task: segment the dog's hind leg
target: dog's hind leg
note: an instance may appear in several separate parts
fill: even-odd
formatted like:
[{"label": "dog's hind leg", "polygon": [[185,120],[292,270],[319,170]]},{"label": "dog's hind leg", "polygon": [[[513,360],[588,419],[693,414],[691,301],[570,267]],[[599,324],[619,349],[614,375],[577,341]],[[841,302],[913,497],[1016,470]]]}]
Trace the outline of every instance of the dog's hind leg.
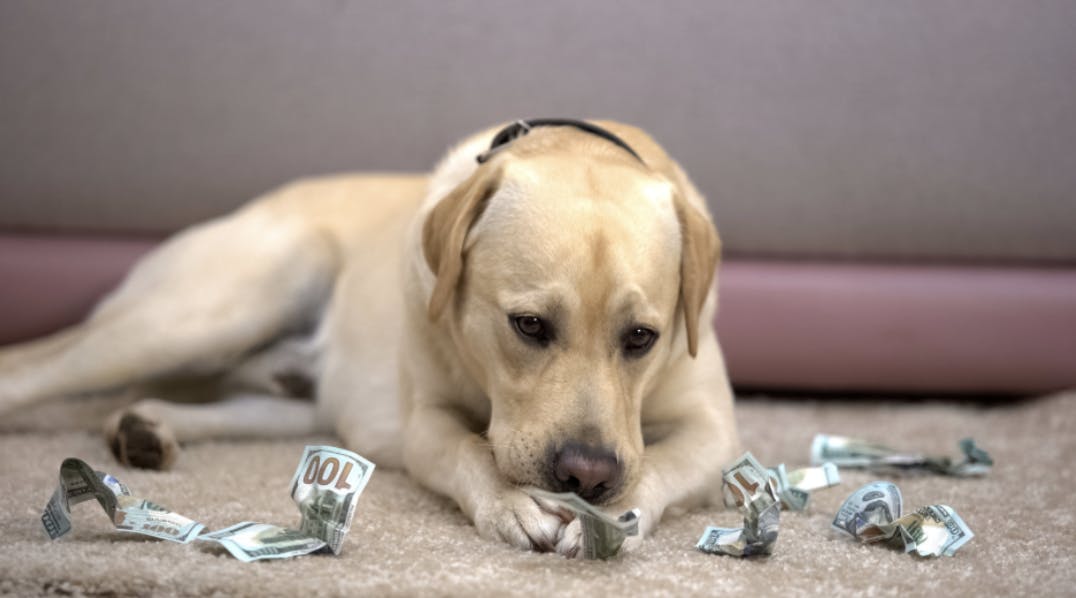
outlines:
[{"label": "dog's hind leg", "polygon": [[304,435],[331,431],[318,423],[313,403],[306,400],[250,393],[241,393],[230,396],[219,402],[200,404],[182,404],[152,399],[145,399],[116,412],[106,420],[104,432],[107,441],[117,459],[124,464],[151,469],[167,469],[177,456],[180,442],[228,438],[274,438]]},{"label": "dog's hind leg", "polygon": [[255,204],[232,215],[192,228],[178,235],[140,261],[122,284],[81,324],[30,345],[0,350],[0,415],[42,400],[123,387],[169,374],[205,373],[223,370],[244,355],[293,328],[304,325],[317,316],[331,292],[337,259],[335,246],[330,239],[304,223],[271,216]]}]

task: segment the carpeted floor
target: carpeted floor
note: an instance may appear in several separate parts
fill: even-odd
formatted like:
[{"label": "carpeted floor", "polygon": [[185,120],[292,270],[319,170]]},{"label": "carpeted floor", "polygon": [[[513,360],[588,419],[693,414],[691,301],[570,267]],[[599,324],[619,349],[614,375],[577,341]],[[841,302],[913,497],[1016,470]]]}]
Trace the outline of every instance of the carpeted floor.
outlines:
[{"label": "carpeted floor", "polygon": [[210,443],[187,447],[173,471],[162,473],[126,470],[116,465],[99,437],[79,431],[0,433],[0,594],[129,595],[580,595],[891,596],[1072,595],[1076,590],[1076,486],[1073,463],[1076,453],[1076,392],[1034,400],[984,406],[962,403],[870,400],[842,401],[742,399],[737,412],[745,444],[765,463],[806,464],[811,437],[817,432],[857,435],[896,445],[956,455],[956,440],[970,434],[995,457],[995,469],[986,479],[956,479],[930,476],[896,479],[909,508],[940,502],[954,507],[977,535],[952,558],[921,559],[881,547],[859,545],[830,533],[829,522],[846,495],[876,476],[845,470],[842,485],[816,494],[807,513],[783,513],[776,553],[768,558],[741,560],[698,553],[693,546],[707,523],[735,527],[741,521],[734,511],[696,512],[669,517],[637,551],[610,562],[570,561],[554,555],[526,553],[482,540],[452,504],[423,490],[399,472],[377,471],[363,497],[342,555],[245,564],[218,550],[160,542],[114,532],[96,502],[74,507],[75,532],[54,543],[45,538],[39,522],[40,512],[54,488],[59,464],[66,456],[77,456],[119,477],[137,493],[216,528],[247,519],[289,525],[299,520],[287,487],[305,441]]}]

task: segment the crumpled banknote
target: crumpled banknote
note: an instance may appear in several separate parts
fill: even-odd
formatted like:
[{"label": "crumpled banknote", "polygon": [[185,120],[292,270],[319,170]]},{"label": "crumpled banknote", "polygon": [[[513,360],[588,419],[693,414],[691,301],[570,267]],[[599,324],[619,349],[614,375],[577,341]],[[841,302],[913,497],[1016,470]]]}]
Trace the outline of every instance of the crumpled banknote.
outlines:
[{"label": "crumpled banknote", "polygon": [[610,516],[573,493],[555,493],[535,488],[524,488],[533,497],[546,501],[571,512],[579,519],[582,527],[582,545],[579,556],[585,559],[609,559],[617,554],[627,537],[638,535],[639,509],[632,509],[617,517]]},{"label": "crumpled banknote", "polygon": [[291,494],[302,516],[298,530],[262,523],[244,522],[204,534],[205,526],[146,499],[133,496],[127,487],[109,474],[96,471],[80,459],[68,458],[61,464],[59,485],[49,501],[41,518],[44,529],[51,539],[57,539],[72,530],[70,506],[92,499],[97,500],[118,530],[181,543],[188,543],[194,540],[217,543],[243,562],[272,558],[287,558],[325,550],[338,554],[351,524],[357,502],[374,470],[374,464],[353,452],[331,446],[306,446],[291,483]]},{"label": "crumpled banknote", "polygon": [[840,508],[832,524],[833,529],[867,543],[886,543],[907,552],[914,552],[923,557],[951,556],[974,536],[970,529],[951,507],[944,505],[929,505],[902,517],[902,497],[898,487],[891,482],[877,481],[864,486],[848,497]]},{"label": "crumpled banknote", "polygon": [[61,463],[59,485],[48,502],[41,518],[45,530],[51,539],[56,539],[72,531],[71,506],[95,498],[119,531],[137,533],[161,539],[182,543],[190,543],[204,529],[204,525],[172,512],[160,505],[132,495],[128,488],[111,475],[94,470],[80,459],[68,458]]},{"label": "crumpled banknote", "polygon": [[910,451],[901,451],[864,440],[840,436],[820,434],[813,439],[811,451],[812,464],[818,465],[829,461],[840,467],[863,468],[878,472],[893,473],[923,471],[962,477],[984,475],[990,471],[993,464],[992,458],[969,437],[958,442],[964,458],[958,460],[942,456],[929,456]]},{"label": "crumpled banknote", "polygon": [[783,463],[774,468],[767,470],[774,483],[781,501],[781,508],[787,510],[800,511],[805,510],[813,491],[831,487],[840,483],[839,468],[833,463],[825,462],[815,467],[802,468],[791,471],[787,471]]},{"label": "crumpled banknote", "polygon": [[[840,483],[839,471],[836,465],[827,462],[815,467],[800,468],[789,472],[783,463],[766,470],[769,477],[773,483],[781,503],[782,510],[800,511],[805,510],[813,491],[831,487]],[[730,509],[739,505],[736,499],[727,483],[723,483],[724,505]]]},{"label": "crumpled banknote", "polygon": [[291,483],[291,495],[302,516],[298,530],[263,523],[243,522],[200,536],[199,540],[215,542],[227,549],[233,556],[245,562],[273,558],[288,558],[312,553],[328,548],[335,554],[340,553],[343,540],[350,528],[357,502],[375,467],[373,463],[352,452],[330,446],[306,446]]},{"label": "crumpled banknote", "polygon": [[732,502],[744,511],[743,528],[720,528],[712,526],[707,527],[697,544],[699,550],[709,553],[743,557],[771,554],[777,539],[780,513],[780,501],[775,484],[768,471],[754,457],[751,453],[747,452],[727,468],[723,475],[725,494],[731,498]]}]

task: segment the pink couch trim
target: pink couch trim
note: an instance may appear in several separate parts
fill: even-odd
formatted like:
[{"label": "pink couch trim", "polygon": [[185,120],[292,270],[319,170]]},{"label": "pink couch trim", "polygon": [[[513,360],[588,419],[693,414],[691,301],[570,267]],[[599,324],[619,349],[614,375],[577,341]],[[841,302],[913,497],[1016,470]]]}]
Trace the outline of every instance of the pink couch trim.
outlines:
[{"label": "pink couch trim", "polygon": [[43,335],[77,322],[86,316],[97,301],[118,284],[135,261],[158,243],[158,239],[134,237],[106,237],[71,235],[47,235],[0,233],[0,346]]},{"label": "pink couch trim", "polygon": [[[720,304],[716,323],[733,382],[740,387],[789,391],[883,392],[1039,393],[1076,386],[1076,268],[1040,268],[859,264],[728,259],[719,272]],[[135,261],[158,243],[158,239],[0,233],[0,345],[39,336],[79,321],[107,291],[115,286]]]},{"label": "pink couch trim", "polygon": [[717,326],[732,379],[739,386],[809,390],[889,392],[1039,393],[1076,386],[1076,268],[987,267],[968,265],[869,265],[842,263],[730,260],[720,269]]}]

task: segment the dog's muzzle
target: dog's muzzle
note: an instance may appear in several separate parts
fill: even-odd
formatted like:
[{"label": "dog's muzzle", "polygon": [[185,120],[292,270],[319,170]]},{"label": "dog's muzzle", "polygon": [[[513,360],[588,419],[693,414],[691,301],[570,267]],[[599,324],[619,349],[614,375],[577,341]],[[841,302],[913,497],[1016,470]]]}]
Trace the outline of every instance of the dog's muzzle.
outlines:
[{"label": "dog's muzzle", "polygon": [[575,442],[568,442],[557,450],[551,451],[549,483],[552,489],[561,492],[573,492],[589,502],[597,504],[617,494],[621,487],[623,476],[623,469],[615,453],[603,447],[595,447]]}]

